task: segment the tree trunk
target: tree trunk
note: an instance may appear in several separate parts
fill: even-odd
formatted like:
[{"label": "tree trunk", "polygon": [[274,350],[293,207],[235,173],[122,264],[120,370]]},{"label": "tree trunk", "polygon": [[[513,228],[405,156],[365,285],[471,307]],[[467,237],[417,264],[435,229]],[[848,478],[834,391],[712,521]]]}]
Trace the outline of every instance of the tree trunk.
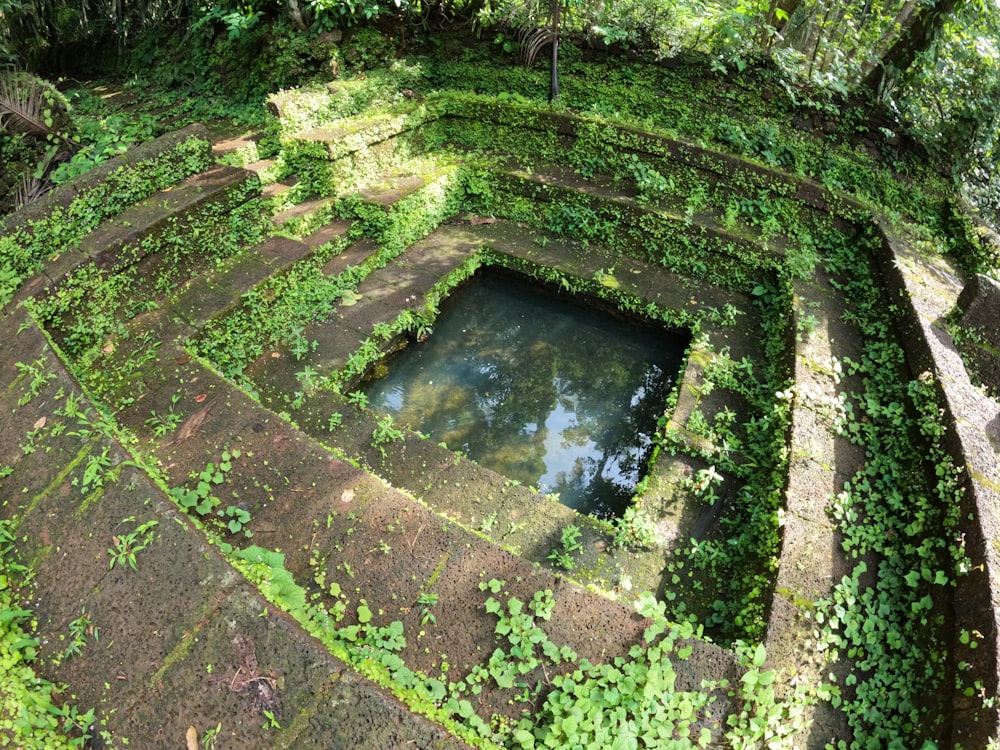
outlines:
[{"label": "tree trunk", "polygon": [[551,71],[550,102],[554,101],[559,95],[558,66],[559,26],[559,6],[560,0],[553,0],[552,8],[553,12],[552,31],[552,48]]},{"label": "tree trunk", "polygon": [[897,15],[892,26],[875,48],[871,61],[867,62],[862,66],[860,78],[864,79],[878,66],[892,44],[896,42],[903,30],[908,28],[917,5],[917,0],[906,0]]},{"label": "tree trunk", "polygon": [[287,5],[292,22],[297,31],[301,32],[305,32],[308,27],[304,20],[299,6],[297,0],[287,0]]},{"label": "tree trunk", "polygon": [[899,36],[889,48],[876,67],[872,69],[860,84],[860,89],[876,97],[882,92],[887,83],[904,73],[912,66],[919,54],[927,50],[939,35],[948,17],[964,4],[965,0],[938,0],[934,4],[920,7],[917,12],[910,15],[907,27],[902,29]]},{"label": "tree trunk", "polygon": [[792,12],[782,31],[782,40],[778,46],[797,50],[805,59],[813,59],[816,55],[820,39],[822,19],[828,12],[826,0],[809,3],[800,3]]}]

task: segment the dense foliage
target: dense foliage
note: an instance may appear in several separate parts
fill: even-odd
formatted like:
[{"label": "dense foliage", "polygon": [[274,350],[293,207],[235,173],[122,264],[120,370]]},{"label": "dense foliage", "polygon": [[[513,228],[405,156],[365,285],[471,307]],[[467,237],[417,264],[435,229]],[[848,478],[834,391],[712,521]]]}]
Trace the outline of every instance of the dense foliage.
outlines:
[{"label": "dense foliage", "polygon": [[[107,71],[108,59],[119,69],[154,71],[164,84],[195,84],[246,98],[298,83],[304,75],[334,76],[345,66],[383,63],[413,43],[434,41],[449,23],[467,30],[470,24],[498,42],[497,54],[518,48],[532,60],[557,29],[561,37],[595,46],[637,49],[664,58],[689,50],[708,53],[720,69],[740,69],[766,59],[780,66],[801,91],[804,83],[829,95],[865,95],[883,101],[938,156],[984,185],[996,160],[997,123],[1000,112],[1000,19],[996,0],[894,0],[880,4],[825,0],[814,2],[762,0],[630,0],[612,3],[566,0],[555,23],[549,2],[407,0],[308,0],[196,3],[186,0],[147,0],[132,4],[95,0],[3,1],[0,5],[0,63],[70,75],[96,69]],[[549,35],[528,32],[547,27]]]}]

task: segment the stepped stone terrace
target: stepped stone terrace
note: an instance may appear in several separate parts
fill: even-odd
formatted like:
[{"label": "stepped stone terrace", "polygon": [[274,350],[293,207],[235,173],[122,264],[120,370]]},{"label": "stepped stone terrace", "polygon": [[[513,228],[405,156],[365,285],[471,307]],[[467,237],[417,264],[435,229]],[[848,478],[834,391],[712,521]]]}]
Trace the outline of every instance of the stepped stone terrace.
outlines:
[{"label": "stepped stone terrace", "polygon": [[[730,687],[759,674],[790,707],[785,730],[804,748],[851,738],[850,716],[817,687],[839,677],[845,701],[870,669],[817,634],[817,603],[840,603],[849,585],[873,588],[882,553],[852,550],[841,524],[871,521],[830,512],[832,500],[866,474],[871,441],[845,428],[845,412],[867,392],[863,374],[841,365],[865,358],[866,337],[848,275],[879,279],[876,299],[894,312],[884,333],[905,356],[891,363],[900,380],[926,384],[940,433],[925,437],[940,466],[953,464],[954,508],[937,507],[924,538],[960,545],[965,574],[915,579],[929,651],[943,654],[939,681],[914,699],[938,718],[926,730],[939,742],[982,748],[998,728],[996,695],[1000,406],[971,378],[945,323],[970,279],[878,212],[829,187],[752,161],[642,130],[472,94],[430,96],[330,119],[331,108],[350,88],[333,85],[272,98],[273,129],[251,137],[216,134],[197,124],[149,143],[6,220],[2,232],[30,250],[2,315],[0,490],[17,557],[32,569],[31,596],[42,644],[39,671],[97,710],[102,729],[138,748],[179,747],[190,726],[199,734],[221,725],[220,741],[235,747],[454,747],[504,741],[531,746],[521,733],[558,711],[548,700],[580,664],[625,664],[648,649],[651,623],[693,618],[702,628],[676,626],[670,695],[690,696],[674,736],[722,747],[733,728],[748,727],[754,703]],[[414,341],[453,288],[485,266],[501,267],[578,296],[693,333],[680,382],[663,410],[661,443],[625,519],[586,517],[417,433],[389,425],[352,393],[381,356]],[[804,226],[867,248],[861,270],[818,263],[791,275],[801,238],[724,211],[727,204],[764,191]],[[582,155],[609,152],[709,189],[703,202],[669,190],[651,198],[636,169],[625,179],[606,162],[581,169]],[[67,627],[83,613],[101,637],[67,659]],[[739,552],[729,564],[678,564],[691,546]],[[568,526],[580,530],[570,569],[552,564]],[[934,464],[915,470],[913,493],[932,493]],[[757,663],[739,642],[766,645],[766,663]],[[975,311],[989,296],[968,290],[962,309]]]}]

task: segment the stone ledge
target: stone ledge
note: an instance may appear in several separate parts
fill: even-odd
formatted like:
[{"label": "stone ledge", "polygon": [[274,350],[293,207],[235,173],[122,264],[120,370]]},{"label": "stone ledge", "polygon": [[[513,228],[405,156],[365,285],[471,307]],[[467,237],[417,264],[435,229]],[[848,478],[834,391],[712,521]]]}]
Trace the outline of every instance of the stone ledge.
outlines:
[{"label": "stone ledge", "polygon": [[[1000,656],[997,645],[1000,629],[1000,520],[1000,458],[995,441],[1000,432],[1000,405],[972,384],[953,338],[945,331],[942,322],[956,304],[964,281],[942,258],[927,259],[913,251],[904,237],[896,235],[885,219],[876,217],[876,225],[883,239],[879,262],[892,299],[897,299],[903,314],[899,332],[912,373],[932,372],[946,409],[946,448],[958,467],[964,468],[964,495],[961,530],[972,571],[957,579],[955,625],[953,664],[963,661],[972,666],[963,676],[964,681],[980,680],[986,695],[996,695],[1000,680]],[[965,696],[957,689],[953,695],[953,743],[967,747],[985,747],[1000,726],[1000,707],[985,708],[979,695]],[[984,636],[975,650],[957,637],[962,630]]]},{"label": "stone ledge", "polygon": [[1000,319],[1000,282],[978,273],[970,278],[957,301],[958,325],[965,329],[968,334],[959,346],[973,365],[979,379],[996,393],[1000,393],[1000,328],[997,323]]},{"label": "stone ledge", "polygon": [[132,148],[125,154],[98,165],[79,177],[58,186],[37,201],[5,217],[0,228],[0,237],[19,229],[26,230],[33,223],[48,217],[58,208],[68,208],[77,197],[103,184],[113,172],[121,168],[133,168],[142,162],[158,158],[189,139],[199,139],[205,142],[204,149],[207,159],[211,153],[208,131],[203,124],[195,123],[179,130],[171,132]]}]

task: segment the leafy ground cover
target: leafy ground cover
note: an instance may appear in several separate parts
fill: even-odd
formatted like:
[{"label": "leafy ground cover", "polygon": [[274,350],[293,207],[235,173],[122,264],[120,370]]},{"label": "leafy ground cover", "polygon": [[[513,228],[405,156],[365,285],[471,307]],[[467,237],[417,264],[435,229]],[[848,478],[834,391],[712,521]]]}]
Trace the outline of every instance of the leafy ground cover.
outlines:
[{"label": "leafy ground cover", "polygon": [[[26,596],[30,590],[30,571],[13,557],[14,539],[6,520],[0,527],[0,638],[0,729],[4,746],[11,744],[26,750],[48,748],[84,748],[85,739],[93,733],[94,710],[83,711],[64,698],[65,687],[54,684],[38,676],[35,667],[40,642],[34,635],[33,611],[24,608]],[[87,636],[85,624],[81,630],[85,641]],[[73,653],[67,650],[67,658]]]}]

